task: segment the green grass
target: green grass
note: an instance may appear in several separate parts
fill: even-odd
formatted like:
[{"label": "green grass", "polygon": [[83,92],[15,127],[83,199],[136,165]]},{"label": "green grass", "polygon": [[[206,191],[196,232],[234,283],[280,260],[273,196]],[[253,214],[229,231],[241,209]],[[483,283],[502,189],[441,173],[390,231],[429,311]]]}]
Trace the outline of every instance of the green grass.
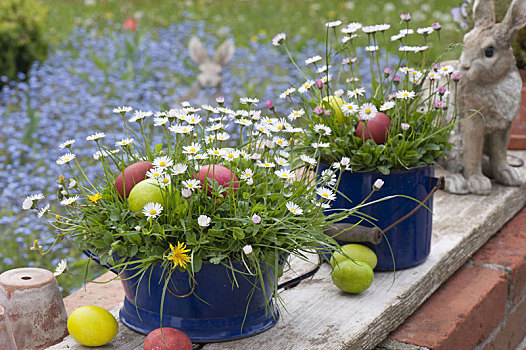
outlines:
[{"label": "green grass", "polygon": [[[458,5],[458,0],[395,0],[382,2],[366,0],[344,1],[284,0],[200,0],[196,1],[150,0],[42,0],[50,8],[47,23],[49,36],[54,42],[63,39],[71,33],[75,25],[89,25],[107,23],[108,18],[120,24],[128,17],[133,17],[139,20],[138,30],[167,26],[172,23],[187,20],[205,21],[213,32],[223,34],[232,33],[236,39],[238,45],[246,45],[251,40],[270,40],[277,32],[286,32],[289,36],[300,35],[299,45],[306,39],[324,40],[326,22],[338,19],[345,23],[360,22],[367,25],[383,23],[388,23],[396,27],[400,24],[399,14],[409,12],[413,15],[412,28],[427,26],[438,21],[443,25],[442,36],[442,48],[435,44],[434,55],[439,55],[449,43],[460,43],[462,35],[453,23],[449,14],[452,7]],[[443,57],[447,59],[458,57],[459,50],[457,49]]]}]

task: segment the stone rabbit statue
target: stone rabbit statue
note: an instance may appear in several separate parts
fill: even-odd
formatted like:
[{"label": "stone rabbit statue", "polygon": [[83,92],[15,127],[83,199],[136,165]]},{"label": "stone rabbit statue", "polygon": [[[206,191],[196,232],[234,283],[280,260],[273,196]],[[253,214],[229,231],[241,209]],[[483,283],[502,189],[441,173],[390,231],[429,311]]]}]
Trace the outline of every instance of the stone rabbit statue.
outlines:
[{"label": "stone rabbit statue", "polygon": [[225,40],[216,50],[213,59],[210,58],[202,42],[197,37],[193,36],[189,42],[188,48],[190,57],[198,66],[200,72],[195,83],[190,87],[184,95],[177,100],[178,103],[185,101],[194,100],[199,96],[199,92],[205,88],[219,88],[222,81],[222,73],[223,67],[227,65],[230,61],[235,52],[235,47],[234,42],[230,39]]},{"label": "stone rabbit statue", "polygon": [[517,169],[510,167],[507,162],[507,149],[512,121],[517,115],[521,97],[522,82],[511,47],[511,42],[516,33],[526,26],[526,0],[513,0],[502,22],[496,24],[493,0],[475,0],[473,10],[474,28],[464,36],[462,53],[456,68],[463,74],[458,87],[456,102],[462,122],[456,126],[461,131],[451,136],[457,148],[445,161],[446,168],[455,173],[446,178],[445,190],[449,192],[461,194],[470,193],[484,195],[490,194],[492,186],[489,176],[499,183],[510,186],[519,186],[523,182]]}]

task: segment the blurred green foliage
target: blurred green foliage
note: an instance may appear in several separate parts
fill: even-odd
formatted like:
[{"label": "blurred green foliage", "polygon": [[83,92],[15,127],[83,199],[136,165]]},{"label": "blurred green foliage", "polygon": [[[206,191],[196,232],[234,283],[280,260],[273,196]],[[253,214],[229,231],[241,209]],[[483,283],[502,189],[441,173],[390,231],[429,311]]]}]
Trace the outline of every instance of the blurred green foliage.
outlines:
[{"label": "blurred green foliage", "polygon": [[42,61],[46,58],[48,44],[44,38],[44,23],[47,11],[41,3],[36,0],[2,0],[0,3],[0,75],[6,76],[10,79],[16,78],[18,72],[26,74],[29,70],[34,61]]}]

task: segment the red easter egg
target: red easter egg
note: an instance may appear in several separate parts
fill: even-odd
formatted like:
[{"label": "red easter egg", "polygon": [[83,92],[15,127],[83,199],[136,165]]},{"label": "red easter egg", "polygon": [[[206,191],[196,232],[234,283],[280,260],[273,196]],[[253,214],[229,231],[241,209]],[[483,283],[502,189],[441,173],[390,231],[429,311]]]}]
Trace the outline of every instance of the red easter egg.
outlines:
[{"label": "red easter egg", "polygon": [[[130,192],[135,185],[140,182],[144,180],[146,176],[145,174],[152,168],[153,168],[153,164],[148,161],[144,161],[136,163],[130,165],[124,169],[124,177],[125,185],[123,189],[123,171],[118,175],[114,183],[117,190],[121,197],[127,198]],[[125,188],[125,196],[122,194]]]},{"label": "red easter egg", "polygon": [[381,112],[377,112],[375,116],[367,122],[367,127],[365,127],[364,123],[361,121],[358,123],[355,134],[358,137],[362,139],[367,140],[372,138],[376,144],[382,144],[385,142],[391,123],[391,121],[387,115]]},{"label": "red easter egg", "polygon": [[189,337],[183,332],[177,329],[173,328],[163,327],[161,332],[161,328],[156,329],[149,333],[145,339],[144,344],[144,350],[192,350],[192,343]]},{"label": "red easter egg", "polygon": [[[213,189],[209,186],[208,178],[213,179],[220,185],[226,188],[232,188],[234,192],[239,188],[239,184],[238,179],[233,172],[229,169],[223,166],[219,165],[203,165],[200,170],[196,177],[198,177],[204,188],[206,188],[208,194],[210,195]],[[224,190],[221,194],[224,194]]]}]

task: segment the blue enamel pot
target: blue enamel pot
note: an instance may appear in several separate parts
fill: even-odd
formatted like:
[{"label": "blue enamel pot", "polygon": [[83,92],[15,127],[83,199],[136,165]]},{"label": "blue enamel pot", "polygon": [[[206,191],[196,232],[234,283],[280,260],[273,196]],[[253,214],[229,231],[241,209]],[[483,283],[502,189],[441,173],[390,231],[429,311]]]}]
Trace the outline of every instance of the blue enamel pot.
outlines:
[{"label": "blue enamel pot", "polygon": [[[426,199],[437,183],[438,179],[434,177],[434,166],[418,166],[408,170],[392,170],[388,176],[378,172],[343,172],[338,190],[346,196],[351,202],[338,193],[336,200],[332,202],[332,208],[352,208],[363,201],[370,193],[376,180],[380,179],[384,181],[382,188],[374,193],[367,202],[375,201],[387,196],[398,195],[405,195],[418,201],[409,198],[397,197],[360,208],[360,212],[375,219],[371,222],[361,221],[359,226],[372,227],[376,226],[383,230],[389,228],[379,244],[357,242],[368,246],[377,254],[378,262],[375,270],[383,271],[413,267],[423,262],[430,253],[432,233],[432,212],[433,204],[432,195],[423,203],[428,209],[422,206],[411,215],[391,228],[391,226],[412,211],[422,202]],[[352,216],[341,222],[354,224],[359,222],[359,218]],[[319,173],[328,168],[326,165],[320,164]],[[346,244],[350,242],[339,241],[340,244]]]},{"label": "blue enamel pot", "polygon": [[[168,288],[164,296],[162,315],[162,327],[171,327],[179,329],[188,335],[193,342],[213,342],[233,340],[246,337],[260,333],[270,328],[277,322],[279,315],[272,298],[274,291],[274,274],[269,266],[263,274],[264,288],[256,277],[246,274],[246,269],[243,264],[237,261],[230,261],[232,268],[237,271],[233,273],[232,269],[223,265],[204,262],[200,271],[195,274],[195,282],[189,278],[188,273],[175,270],[168,281]],[[161,304],[163,300],[163,287],[166,281],[167,271],[158,263],[151,267],[142,277],[134,275],[139,271],[130,265],[122,272],[121,276],[125,294],[124,304],[119,313],[121,321],[130,328],[145,335],[161,326]],[[92,253],[86,252],[94,261],[98,260]],[[111,266],[104,266],[117,273]]]}]

